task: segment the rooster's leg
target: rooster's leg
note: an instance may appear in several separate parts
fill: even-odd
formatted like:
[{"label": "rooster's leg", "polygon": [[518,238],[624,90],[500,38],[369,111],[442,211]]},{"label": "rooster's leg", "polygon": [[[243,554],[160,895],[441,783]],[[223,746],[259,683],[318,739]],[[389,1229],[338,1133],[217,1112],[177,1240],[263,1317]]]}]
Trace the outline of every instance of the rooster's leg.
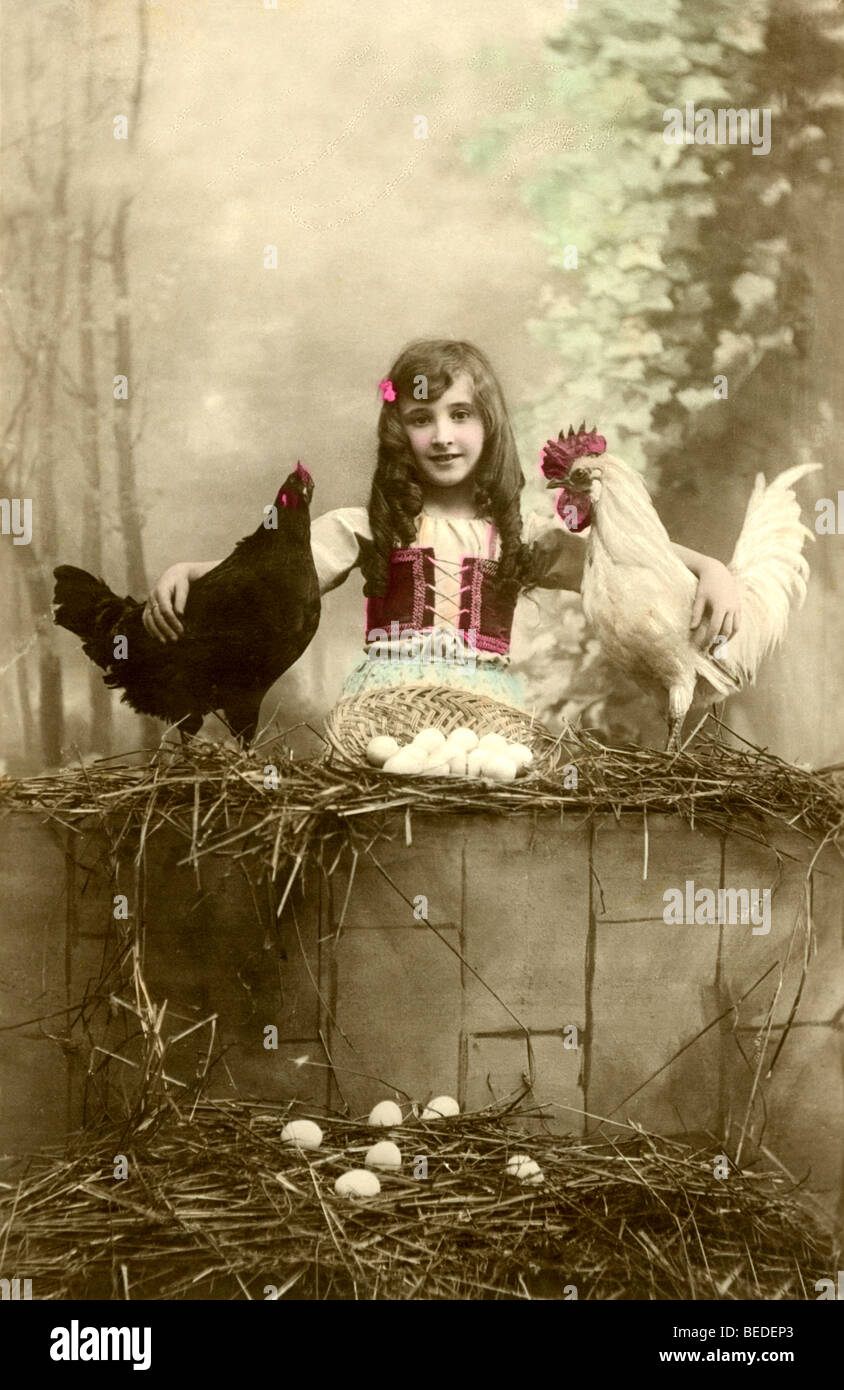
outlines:
[{"label": "rooster's leg", "polygon": [[684,717],[682,716],[676,719],[669,718],[669,734],[666,746],[666,751],[670,753],[678,752],[680,746]]},{"label": "rooster's leg", "polygon": [[679,750],[684,722],[693,699],[695,683],[693,679],[691,686],[687,684],[673,685],[669,691],[668,704],[668,715],[669,735],[665,750],[672,753]]}]

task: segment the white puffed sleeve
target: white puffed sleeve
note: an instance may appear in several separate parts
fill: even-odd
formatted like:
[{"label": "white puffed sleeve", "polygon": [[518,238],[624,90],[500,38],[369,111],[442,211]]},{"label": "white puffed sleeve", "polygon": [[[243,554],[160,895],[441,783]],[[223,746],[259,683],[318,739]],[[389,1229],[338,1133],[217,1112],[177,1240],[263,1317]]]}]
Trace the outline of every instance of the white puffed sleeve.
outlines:
[{"label": "white puffed sleeve", "polygon": [[321,596],[342,584],[353,568],[358,567],[360,560],[360,538],[367,540],[371,539],[367,508],[340,508],[327,512],[311,522],[311,548],[318,577]]}]

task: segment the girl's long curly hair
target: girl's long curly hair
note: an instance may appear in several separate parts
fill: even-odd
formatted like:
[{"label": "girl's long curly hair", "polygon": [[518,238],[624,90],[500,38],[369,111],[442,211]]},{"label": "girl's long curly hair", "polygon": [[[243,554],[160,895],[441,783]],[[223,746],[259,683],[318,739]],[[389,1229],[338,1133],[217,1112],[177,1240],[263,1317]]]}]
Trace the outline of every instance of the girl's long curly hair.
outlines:
[{"label": "girl's long curly hair", "polygon": [[[473,475],[475,516],[494,522],[500,537],[499,578],[521,590],[529,586],[531,551],[522,541],[522,521],[519,498],[525,483],[501,388],[485,355],[470,343],[447,339],[419,340],[407,345],[386,374],[398,394],[412,398],[416,377],[426,378],[428,400],[437,401],[460,374],[467,373],[473,384],[475,401],[484,425],[484,446]],[[383,401],[378,424],[378,453],[368,509],[374,547],[361,560],[366,596],[381,596],[385,593],[391,549],[413,545],[416,538],[415,520],[423,506],[423,489],[396,402]]]}]

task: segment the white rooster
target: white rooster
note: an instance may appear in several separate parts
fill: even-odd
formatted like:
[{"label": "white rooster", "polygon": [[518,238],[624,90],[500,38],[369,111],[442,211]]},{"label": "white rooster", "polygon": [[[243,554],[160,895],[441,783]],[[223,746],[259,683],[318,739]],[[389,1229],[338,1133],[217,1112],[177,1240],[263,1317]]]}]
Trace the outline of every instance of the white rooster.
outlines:
[{"label": "white rooster", "polygon": [[781,641],[786,631],[791,600],[804,600],[810,568],[802,554],[804,541],[813,535],[802,523],[793,485],[820,464],[791,466],[767,485],[763,474],[758,474],[729,568],[739,581],[742,599],[742,626],[727,642],[718,638],[708,652],[699,649],[691,638],[690,621],[698,582],[677,555],[640,476],[615,456],[579,458],[565,475],[565,489],[591,504],[591,523],[581,591],[584,612],[607,657],[647,689],[667,693],[669,752],[679,748],[684,721],[694,699],[711,704],[751,684],[764,657]]}]

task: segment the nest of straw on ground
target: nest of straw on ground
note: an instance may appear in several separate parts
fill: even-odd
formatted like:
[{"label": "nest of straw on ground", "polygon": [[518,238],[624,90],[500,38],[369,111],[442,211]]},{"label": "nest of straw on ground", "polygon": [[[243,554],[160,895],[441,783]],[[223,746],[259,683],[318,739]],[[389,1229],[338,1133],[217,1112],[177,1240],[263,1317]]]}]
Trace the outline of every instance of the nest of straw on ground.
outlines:
[{"label": "nest of straw on ground", "polygon": [[[356,1206],[334,1196],[334,1179],[343,1170],[360,1165],[373,1131],[346,1118],[324,1118],[325,1144],[310,1156],[283,1148],[279,1138],[287,1110],[243,1102],[199,1101],[179,1111],[165,1073],[159,1011],[146,992],[134,926],[127,923],[122,960],[132,965],[134,1004],[148,1056],[137,1065],[144,1091],[123,1130],[83,1132],[62,1159],[32,1159],[22,1180],[0,1186],[0,1246],[4,1271],[32,1280],[34,1297],[458,1299],[537,1298],[650,1299],[812,1298],[815,1281],[838,1267],[829,1242],[781,1174],[732,1169],[727,1179],[715,1178],[714,1153],[631,1129],[615,1144],[521,1133],[514,1114],[486,1112],[431,1124],[411,1119],[401,1130],[403,1173],[385,1178],[379,1198]],[[107,831],[115,858],[128,847],[141,873],[146,843],[160,826],[176,827],[188,843],[190,861],[212,853],[238,857],[251,875],[287,878],[279,911],[304,860],[311,856],[329,872],[349,836],[373,834],[388,813],[485,814],[674,812],[690,822],[765,837],[771,819],[821,844],[836,839],[844,822],[844,800],[834,770],[812,773],[757,749],[707,741],[676,755],[635,748],[609,749],[582,733],[565,735],[567,764],[577,768],[577,787],[568,786],[564,772],[501,785],[455,778],[396,778],[374,770],[193,741],[184,749],[163,748],[141,766],[107,760],[0,787],[0,809],[31,809],[73,830],[92,819]],[[538,1159],[546,1181],[525,1188],[506,1178],[505,1161],[515,1148]],[[114,1178],[114,1156],[129,1157],[129,1177]],[[414,1157],[427,1158],[427,1177],[413,1177]]]},{"label": "nest of straw on ground", "polygon": [[[304,1153],[281,1144],[280,1133],[290,1109],[242,1102],[206,1102],[181,1115],[173,1109],[140,1132],[85,1133],[61,1162],[34,1161],[18,1183],[8,1184],[0,1202],[5,1270],[30,1279],[35,1298],[466,1300],[524,1299],[657,1300],[815,1299],[814,1283],[837,1267],[831,1243],[777,1173],[738,1171],[716,1177],[716,1152],[628,1128],[616,1143],[519,1132],[522,1115],[499,1109],[426,1123],[412,1117],[392,1134],[403,1150],[403,1171],[381,1176],[382,1192],[372,1199],[348,1200],[334,1194],[338,1174],[363,1165],[366,1149],[386,1133],[342,1118],[316,1116],[325,1131],[322,1147]],[[528,1152],[541,1166],[544,1182],[532,1187],[507,1176],[506,1161],[515,1152]],[[116,1154],[128,1157],[128,1177],[115,1180]]]}]

